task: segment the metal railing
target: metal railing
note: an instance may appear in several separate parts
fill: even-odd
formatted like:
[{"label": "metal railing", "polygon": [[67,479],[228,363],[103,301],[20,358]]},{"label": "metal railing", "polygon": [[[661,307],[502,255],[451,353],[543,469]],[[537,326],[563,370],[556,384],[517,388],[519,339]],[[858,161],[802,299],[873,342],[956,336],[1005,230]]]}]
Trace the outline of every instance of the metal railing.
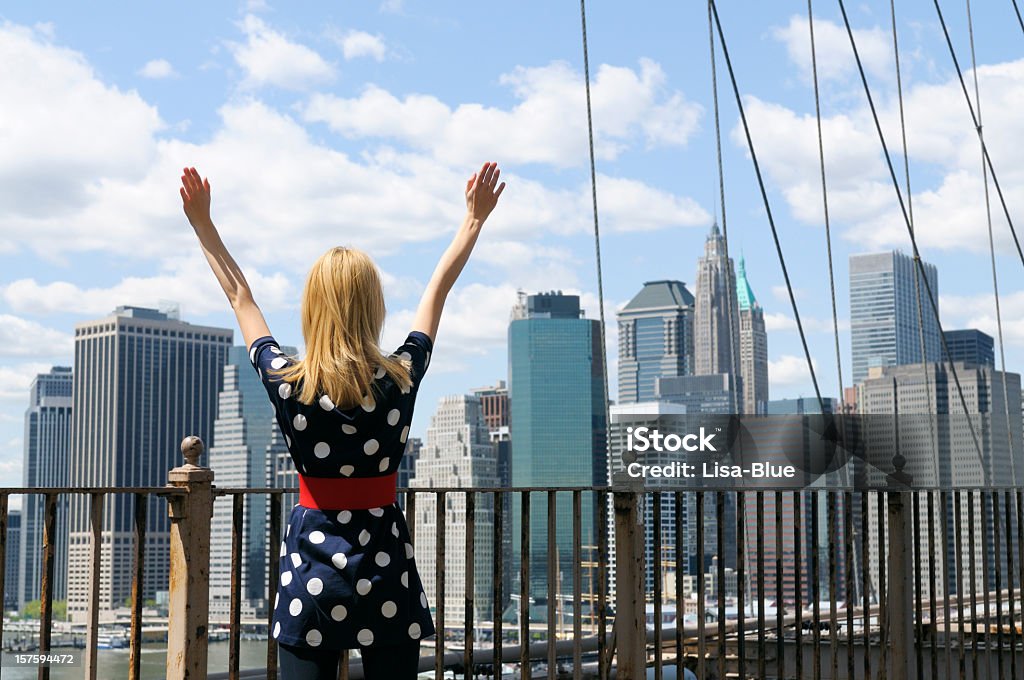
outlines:
[{"label": "metal railing", "polygon": [[[630,492],[610,489],[524,488],[417,488],[400,490],[412,536],[433,547],[433,562],[418,559],[421,574],[431,575],[437,635],[432,652],[421,658],[421,669],[442,677],[490,677],[504,665],[519,666],[519,677],[572,678],[666,678],[671,667],[679,679],[689,667],[701,678],[1018,678],[1024,671],[1021,588],[1024,577],[1024,489],[1012,488],[953,491],[851,491],[828,489],[797,491]],[[197,466],[203,443],[190,437],[182,444],[187,464],[170,471],[168,487],[0,489],[0,535],[6,536],[9,495],[40,494],[46,498],[38,650],[50,651],[53,624],[54,556],[58,496],[68,494],[89,496],[90,559],[85,678],[96,679],[104,503],[111,494],[130,494],[135,498],[128,679],[139,679],[149,499],[166,497],[170,524],[167,679],[207,678],[211,519],[215,497],[230,497],[232,517],[228,669],[210,678],[277,677],[277,645],[268,634],[265,668],[240,669],[244,500],[255,493],[268,495],[268,546],[281,541],[284,489],[214,487],[213,471]],[[446,605],[446,561],[457,553],[464,577],[461,612]],[[273,602],[278,580],[278,555],[270,550],[266,602]],[[454,543],[448,534],[450,506],[464,518],[464,536]],[[490,626],[476,599],[480,574],[486,575]],[[341,678],[362,678],[361,663],[346,656]],[[507,536],[517,526],[518,540],[509,554]],[[505,616],[514,610],[518,621],[505,623]],[[40,667],[39,679],[49,678],[49,668]],[[0,541],[0,565],[7,547]]]}]

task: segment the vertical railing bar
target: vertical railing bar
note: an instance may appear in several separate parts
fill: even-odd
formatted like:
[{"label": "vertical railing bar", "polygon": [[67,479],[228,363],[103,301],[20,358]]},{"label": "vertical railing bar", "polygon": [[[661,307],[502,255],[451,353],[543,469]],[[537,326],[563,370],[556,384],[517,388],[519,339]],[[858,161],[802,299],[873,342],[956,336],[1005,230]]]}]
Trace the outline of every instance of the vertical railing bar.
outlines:
[{"label": "vertical railing bar", "polygon": [[[718,674],[719,678],[725,678],[727,648],[726,627],[725,590],[725,552],[724,541],[725,519],[725,491],[716,491],[716,522],[717,590],[718,650]],[[704,521],[701,517],[699,521]]]},{"label": "vertical railing bar", "polygon": [[530,637],[529,632],[530,610],[529,611],[530,590],[529,569],[530,563],[530,491],[521,491],[521,523],[520,554],[521,558],[520,571],[520,628],[519,632],[520,642],[520,677],[527,678],[532,676],[529,654]]},{"label": "vertical railing bar", "polygon": [[847,658],[847,677],[851,680],[855,678],[854,630],[854,604],[856,600],[855,585],[855,576],[853,566],[853,557],[855,540],[853,522],[853,494],[846,490],[843,494],[844,518],[844,526],[845,588],[845,600],[847,632],[846,636]]},{"label": "vertical railing bar", "polygon": [[940,508],[940,533],[942,538],[943,592],[943,613],[944,621],[946,678],[952,677],[952,630],[949,587],[950,581],[949,546],[948,513],[950,507],[948,493],[940,490],[939,494]]},{"label": "vertical railing bar", "polygon": [[971,626],[972,652],[972,676],[975,680],[979,679],[979,650],[976,619],[977,613],[977,583],[975,545],[975,526],[974,519],[976,515],[973,491],[968,490],[967,494],[968,508],[967,514],[970,519],[968,526],[968,543],[970,590],[971,610],[969,619]]},{"label": "vertical railing bar", "polygon": [[803,566],[803,524],[802,519],[803,505],[802,492],[796,490],[793,494],[794,565],[794,606],[797,619],[794,627],[795,655],[795,678],[803,679],[802,627],[803,621],[803,585],[801,577]]},{"label": "vertical railing bar", "polygon": [[[831,678],[838,678],[839,673],[838,642],[839,629],[837,600],[839,587],[838,578],[838,546],[836,540],[838,529],[836,506],[839,496],[837,492],[825,491],[828,528],[829,578],[829,635]],[[761,677],[765,677],[762,672]]]},{"label": "vertical railing bar", "polygon": [[473,667],[474,634],[475,592],[475,492],[468,489],[465,493],[465,510],[466,540],[465,575],[464,648],[465,679],[470,680],[474,676]]},{"label": "vertical railing bar", "polygon": [[937,548],[935,544],[936,540],[935,523],[934,491],[927,491],[927,497],[929,556],[929,620],[932,633],[930,643],[930,655],[931,667],[933,675],[937,672],[938,665],[937,644],[938,627],[937,623],[936,602],[937,595],[936,580],[936,561],[935,556]]},{"label": "vertical railing bar", "polygon": [[337,680],[350,680],[349,665],[351,654],[349,649],[342,649],[339,658],[339,662]]},{"label": "vertical railing bar", "polygon": [[737,623],[737,653],[738,673],[741,678],[746,677],[745,659],[745,635],[744,624],[746,616],[746,575],[745,571],[746,553],[745,535],[746,531],[746,492],[735,491],[737,517],[736,522],[737,537],[736,546],[737,568],[737,604],[738,608]]},{"label": "vertical railing bar", "polygon": [[102,518],[104,495],[100,493],[90,493],[90,578],[89,585],[90,595],[87,607],[87,624],[85,662],[86,667],[85,676],[86,680],[96,680],[98,667],[97,662],[98,637],[99,629],[99,603],[101,568],[102,538]]},{"label": "vertical railing bar", "polygon": [[1004,494],[1004,510],[1006,530],[1006,562],[1008,590],[1009,594],[1007,620],[1009,624],[1009,637],[1008,644],[1010,651],[1010,677],[1017,678],[1016,630],[1015,615],[1015,576],[1013,566],[1013,544],[1011,508],[1011,493],[1008,489]]},{"label": "vertical railing bar", "polygon": [[[574,592],[573,605],[573,680],[582,680],[582,649],[581,645],[582,635],[582,601],[583,597],[582,574],[582,489],[574,489],[572,493],[573,535],[573,588]],[[593,600],[589,599],[591,610],[593,607]]]},{"label": "vertical railing bar", "polygon": [[[0,539],[0,578],[0,610],[3,610],[2,601],[4,597],[6,585],[6,548],[8,532],[8,523],[9,495],[6,493],[0,493]],[[3,638],[3,618],[2,611],[0,611],[0,642]]]},{"label": "vertical railing bar", "polygon": [[[1024,491],[1018,489],[1014,494],[1016,503],[1017,548],[1018,552],[1017,556],[1018,574],[1018,596],[1024,595]],[[1024,599],[1022,598],[1020,610],[1022,622],[1024,622]],[[1022,648],[1024,648],[1024,639],[1022,639]],[[1013,655],[1017,656],[1017,651],[1015,650]]]},{"label": "vertical railing bar", "polygon": [[597,502],[599,521],[596,528],[598,549],[598,610],[597,614],[598,634],[598,674],[599,680],[607,680],[610,675],[610,666],[607,647],[607,586],[608,582],[607,565],[609,559],[608,530],[609,524],[608,509],[608,503],[611,497],[609,493],[605,493],[602,499]]},{"label": "vertical railing bar", "polygon": [[819,533],[820,529],[818,516],[820,495],[820,491],[811,491],[809,495],[811,504],[811,540],[808,547],[811,571],[810,578],[812,605],[812,620],[813,624],[812,641],[814,649],[812,674],[814,680],[821,680],[822,669],[821,660],[820,578],[819,567],[820,551],[818,545]]},{"label": "vertical railing bar", "polygon": [[983,632],[985,655],[985,668],[987,678],[991,678],[992,670],[990,624],[991,611],[990,602],[990,594],[991,586],[989,576],[991,566],[989,555],[991,543],[988,528],[988,519],[990,515],[988,497],[984,490],[979,490],[978,492],[981,509],[981,517],[982,521],[981,532],[982,580],[983,606]]},{"label": "vertical railing bar", "polygon": [[870,647],[871,649],[871,585],[869,564],[870,558],[869,504],[868,491],[863,491],[859,493],[861,501],[861,542],[861,564],[863,613],[862,618],[864,645],[865,652],[863,656],[864,674],[865,680],[870,680],[872,673]]},{"label": "vertical railing bar", "polygon": [[560,594],[558,549],[557,538],[557,492],[550,489],[547,493],[547,538],[546,542],[547,556],[547,629],[546,633],[547,653],[547,676],[549,680],[555,680],[557,672],[557,658],[555,644],[557,637],[556,629],[557,599]]},{"label": "vertical railing bar", "polygon": [[[53,590],[56,532],[56,505],[57,497],[55,493],[47,493],[45,505],[42,583],[39,638],[39,654],[44,655],[50,651],[53,611]],[[46,665],[40,665],[38,673],[39,680],[48,680],[50,673],[50,668]]]},{"label": "vertical railing bar", "polygon": [[958,490],[954,492],[954,502],[955,522],[954,526],[955,538],[955,568],[956,572],[955,579],[957,594],[958,661],[959,675],[962,680],[966,679],[966,661],[964,645],[964,605],[963,550],[963,530],[962,492]]},{"label": "vertical railing bar", "polygon": [[229,654],[229,680],[239,680],[240,655],[241,572],[244,495],[236,492],[232,497],[232,531],[231,554],[230,595]]},{"label": "vertical railing bar", "polygon": [[435,680],[444,680],[445,602],[445,586],[444,577],[447,495],[445,490],[436,491],[435,518],[436,535],[435,541],[435,615],[437,632],[435,650]]},{"label": "vertical railing bar", "polygon": [[707,658],[705,621],[706,617],[706,579],[705,575],[704,516],[705,497],[703,491],[696,491],[695,496],[695,517],[688,519],[696,525],[697,575],[697,605],[698,639],[698,678],[707,678],[706,662]]},{"label": "vertical railing bar", "polygon": [[500,678],[502,662],[502,649],[503,637],[502,620],[504,596],[504,534],[503,530],[504,500],[507,492],[495,491],[493,495],[494,501],[493,541],[494,549],[493,579],[495,584],[495,595],[493,603],[492,628],[493,662],[496,678]]},{"label": "vertical railing bar", "polygon": [[654,680],[663,680],[662,649],[662,625],[661,621],[663,588],[662,577],[662,558],[661,554],[662,546],[662,523],[661,492],[656,491],[652,493],[653,513],[652,519],[653,523],[653,584],[654,628]]},{"label": "vertical railing bar", "polygon": [[[405,492],[406,512],[406,520],[410,542],[414,547],[416,544],[415,538],[417,525],[416,504],[417,492],[413,489],[407,487]],[[346,655],[343,660],[342,665],[347,671],[349,660],[349,655]],[[438,635],[443,637],[443,630],[436,626]]]},{"label": "vertical railing bar", "polygon": [[765,550],[764,491],[756,491],[756,521],[757,535],[756,542],[757,546],[756,557],[758,604],[758,626],[757,635],[758,657],[758,678],[766,678],[766,653],[765,576],[764,554]]},{"label": "vertical railing bar", "polygon": [[674,495],[674,528],[673,551],[675,582],[674,586],[676,609],[676,633],[675,638],[676,660],[676,678],[683,678],[685,654],[683,630],[684,624],[684,611],[683,580],[684,568],[682,563],[684,542],[683,535],[682,492],[676,491]]},{"label": "vertical railing bar", "polygon": [[[885,494],[879,490],[876,494],[876,509],[878,520],[878,552],[877,559],[879,567],[878,606],[879,641],[879,661],[878,676],[879,680],[887,680],[888,647],[887,594],[888,589],[886,539],[886,525],[888,514]],[[901,503],[901,512],[905,513],[907,508]],[[893,578],[901,578],[903,574],[894,574]]]},{"label": "vertical railing bar", "polygon": [[923,680],[924,676],[923,651],[924,638],[923,629],[924,608],[923,603],[923,580],[921,571],[924,558],[921,551],[920,510],[920,493],[915,491],[912,495],[913,519],[914,565],[915,573],[914,577],[915,597],[915,621],[916,625],[915,642],[915,648],[917,680]]},{"label": "vertical railing bar", "polygon": [[[278,585],[280,572],[280,551],[276,549],[282,540],[282,493],[270,493],[269,498],[268,544],[271,548],[269,552],[267,603],[274,603],[277,596]],[[275,638],[270,633],[267,644],[267,680],[277,680],[278,673],[277,646]],[[274,608],[273,604],[268,604],[268,632],[273,630]],[[342,667],[347,667],[347,663],[342,663]]]},{"label": "vertical railing bar", "polygon": [[131,623],[129,665],[129,680],[141,680],[142,609],[144,597],[144,582],[147,518],[149,497],[144,493],[135,493],[135,500],[134,516],[135,524],[134,559],[132,590]]},{"label": "vertical railing bar", "polygon": [[775,557],[776,567],[775,571],[776,585],[776,649],[778,672],[779,677],[785,678],[785,639],[784,616],[785,612],[783,604],[784,600],[784,569],[783,556],[784,548],[783,539],[784,527],[783,523],[782,502],[783,497],[781,492],[776,492],[774,498],[775,524],[775,536],[776,542]]},{"label": "vertical railing bar", "polygon": [[995,564],[995,602],[997,631],[996,638],[997,667],[999,680],[1003,680],[1005,676],[1005,666],[1003,656],[1002,597],[1001,591],[1002,583],[1002,561],[1001,556],[1003,548],[1001,541],[1000,523],[1001,519],[999,496],[999,492],[993,491],[992,495],[994,560]]}]

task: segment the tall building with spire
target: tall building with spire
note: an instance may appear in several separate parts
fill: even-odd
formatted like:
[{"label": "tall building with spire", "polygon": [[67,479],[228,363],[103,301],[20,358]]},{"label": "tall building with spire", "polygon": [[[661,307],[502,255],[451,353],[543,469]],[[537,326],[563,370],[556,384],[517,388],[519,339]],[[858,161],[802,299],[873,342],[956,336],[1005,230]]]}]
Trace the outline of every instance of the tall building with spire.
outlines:
[{"label": "tall building with spire", "polygon": [[623,404],[652,401],[656,396],[657,378],[685,376],[693,373],[693,347],[694,297],[682,282],[670,280],[647,281],[641,290],[618,312],[619,340],[619,394],[618,403]]},{"label": "tall building with spire", "polygon": [[744,258],[741,256],[739,263],[737,289],[737,295],[739,318],[739,337],[740,371],[742,387],[742,407],[745,414],[765,414],[769,394],[767,340],[763,309],[756,299],[746,274]]},{"label": "tall building with spire", "polygon": [[732,259],[727,256],[724,239],[716,222],[706,239],[704,255],[698,260],[694,314],[694,375],[729,374],[737,385],[733,392],[739,392],[740,367],[738,306],[736,300],[736,280]]}]

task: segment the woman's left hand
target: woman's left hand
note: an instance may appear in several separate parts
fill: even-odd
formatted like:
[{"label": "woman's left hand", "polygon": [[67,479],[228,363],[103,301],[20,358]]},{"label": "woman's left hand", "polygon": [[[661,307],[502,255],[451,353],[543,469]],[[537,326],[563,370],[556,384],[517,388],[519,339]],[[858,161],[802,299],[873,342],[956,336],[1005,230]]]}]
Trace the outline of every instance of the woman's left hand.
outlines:
[{"label": "woman's left hand", "polygon": [[183,168],[183,174],[181,178],[183,186],[179,189],[183,200],[183,209],[191,225],[196,229],[212,226],[212,221],[210,216],[211,194],[210,185],[208,179],[201,179],[199,174],[193,166],[192,168]]}]

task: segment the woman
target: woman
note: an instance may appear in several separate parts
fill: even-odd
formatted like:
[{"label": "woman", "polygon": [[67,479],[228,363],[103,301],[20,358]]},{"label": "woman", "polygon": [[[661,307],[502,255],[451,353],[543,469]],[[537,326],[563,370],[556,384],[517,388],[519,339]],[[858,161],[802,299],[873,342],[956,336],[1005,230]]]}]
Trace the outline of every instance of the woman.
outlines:
[{"label": "woman", "polygon": [[394,354],[385,357],[378,345],[386,311],[378,271],[368,256],[354,248],[330,248],[312,267],[300,303],[306,357],[297,359],[284,355],[270,331],[241,271],[226,249],[210,217],[210,185],[192,168],[185,168],[180,189],[184,211],[236,315],[253,364],[266,389],[300,479],[300,503],[293,508],[280,549],[280,575],[271,634],[278,642],[283,680],[336,680],[341,649],[359,648],[367,680],[416,678],[420,640],[436,633],[416,567],[405,517],[395,502],[396,475],[408,436],[417,390],[428,364],[445,299],[467,261],[483,224],[495,206],[505,184],[497,184],[500,172],[495,163],[486,163],[466,184],[467,216],[437,266],[419,304],[411,332]]}]

